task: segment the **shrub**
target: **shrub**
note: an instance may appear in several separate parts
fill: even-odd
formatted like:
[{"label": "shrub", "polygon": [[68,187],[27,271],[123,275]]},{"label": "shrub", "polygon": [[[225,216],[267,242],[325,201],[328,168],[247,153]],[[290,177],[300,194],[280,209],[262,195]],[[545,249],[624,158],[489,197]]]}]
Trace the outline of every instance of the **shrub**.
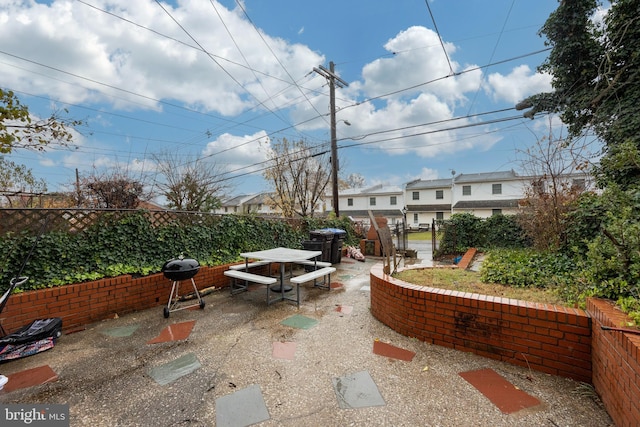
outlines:
[{"label": "shrub", "polygon": [[439,243],[439,248],[434,255],[439,256],[447,254],[460,254],[473,247],[483,251],[492,248],[521,248],[530,246],[530,242],[520,226],[515,216],[498,214],[485,219],[480,218],[468,213],[453,214],[449,220],[441,221],[439,225],[442,231],[442,238]]},{"label": "shrub", "polygon": [[502,249],[489,251],[486,258],[483,262],[480,273],[482,282],[496,283],[518,287],[531,287],[553,289],[557,289],[576,273],[576,268],[573,259],[565,255],[549,252],[541,252],[531,249],[506,250]]}]

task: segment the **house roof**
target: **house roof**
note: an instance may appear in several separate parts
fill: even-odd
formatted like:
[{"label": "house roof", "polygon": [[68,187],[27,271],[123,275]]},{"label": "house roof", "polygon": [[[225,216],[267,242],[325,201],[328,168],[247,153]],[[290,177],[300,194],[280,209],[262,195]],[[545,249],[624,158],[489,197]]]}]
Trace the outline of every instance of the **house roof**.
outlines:
[{"label": "house roof", "polygon": [[457,175],[454,179],[454,183],[469,183],[476,182],[499,181],[519,179],[524,179],[520,176],[514,171],[510,170],[508,171],[500,171],[484,173],[462,174]]},{"label": "house roof", "polygon": [[406,189],[409,190],[430,189],[441,188],[450,188],[452,183],[452,179],[437,179],[433,180],[417,180],[406,184]]},{"label": "house roof", "polygon": [[405,187],[407,191],[425,189],[447,189],[451,187],[452,183],[455,184],[481,182],[489,182],[515,180],[521,180],[526,178],[520,176],[513,170],[501,171],[485,173],[460,174],[450,179],[418,180],[407,183]]},{"label": "house roof", "polygon": [[[403,189],[398,186],[391,186],[380,184],[373,186],[369,187],[355,188],[344,189],[339,191],[339,196],[355,196],[364,194],[368,195],[391,194],[403,194]],[[332,193],[327,193],[328,197]]]},{"label": "house roof", "polygon": [[505,199],[501,200],[490,200],[468,201],[459,201],[454,205],[454,209],[496,209],[517,208],[519,205],[519,199]]},{"label": "house roof", "polygon": [[428,205],[407,205],[407,212],[436,212],[451,211],[451,204],[430,204]]},{"label": "house roof", "polygon": [[229,206],[238,206],[242,204],[248,198],[254,197],[251,195],[240,195],[226,200],[221,203],[222,207]]},{"label": "house roof", "polygon": [[[400,209],[382,209],[380,210],[371,210],[375,217],[376,216],[394,217],[397,216],[401,217],[404,215]],[[369,217],[368,210],[340,210],[340,214],[353,217]]]},{"label": "house roof", "polygon": [[268,203],[272,201],[272,195],[269,193],[261,193],[254,196],[249,199],[244,201],[244,203],[249,204],[264,204]]}]

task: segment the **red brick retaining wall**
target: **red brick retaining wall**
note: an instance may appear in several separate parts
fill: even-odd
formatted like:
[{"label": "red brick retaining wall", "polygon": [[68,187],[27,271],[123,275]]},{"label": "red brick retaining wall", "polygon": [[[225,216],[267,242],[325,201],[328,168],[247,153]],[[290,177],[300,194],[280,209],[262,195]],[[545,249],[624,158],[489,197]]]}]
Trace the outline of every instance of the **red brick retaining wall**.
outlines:
[{"label": "red brick retaining wall", "polygon": [[[423,287],[400,281],[382,273],[382,264],[376,264],[371,271],[371,311],[376,318],[401,334],[462,351],[471,351],[479,355],[594,384],[607,410],[618,426],[640,426],[640,335],[617,331],[603,330],[601,326],[618,328],[626,326],[627,317],[606,300],[588,299],[587,311],[502,298]],[[4,329],[10,332],[38,318],[61,317],[66,330],[121,314],[164,305],[168,300],[171,283],[162,273],[140,278],[125,276],[11,295],[1,316]],[[194,279],[199,289],[228,286],[228,278],[222,274],[229,265],[213,267],[202,267]],[[185,282],[182,289],[187,293],[190,286]]]},{"label": "red brick retaining wall", "polygon": [[401,334],[427,342],[464,351],[549,373],[591,383],[592,370],[591,353],[591,319],[584,310],[546,304],[539,304],[504,298],[418,286],[395,279],[383,273],[382,264],[378,264],[370,271],[371,303],[372,314],[379,320]]},{"label": "red brick retaining wall", "polygon": [[[161,273],[138,278],[128,275],[34,291],[28,291],[12,295],[0,316],[4,328],[8,333],[36,319],[54,317],[60,317],[63,321],[63,328],[67,330],[97,321],[112,317],[116,314],[123,314],[167,304],[171,288],[171,282]],[[227,287],[230,279],[222,274],[228,269],[228,265],[213,267],[202,266],[194,279],[199,290],[211,287]],[[191,281],[183,281],[180,286],[181,294],[192,292]]]},{"label": "red brick retaining wall", "polygon": [[640,335],[618,331],[605,330],[601,327],[625,328],[628,317],[609,302],[590,298],[587,302],[587,309],[593,320],[592,343],[593,365],[593,384],[601,398],[607,411],[618,427],[634,427],[640,425]]}]

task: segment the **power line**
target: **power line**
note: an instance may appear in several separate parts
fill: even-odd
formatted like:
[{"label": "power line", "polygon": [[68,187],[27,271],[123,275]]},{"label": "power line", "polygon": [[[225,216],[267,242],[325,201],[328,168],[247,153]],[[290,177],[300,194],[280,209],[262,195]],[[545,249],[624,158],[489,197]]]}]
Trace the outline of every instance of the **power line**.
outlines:
[{"label": "power line", "polygon": [[425,3],[428,9],[430,15],[439,40],[441,46],[449,67],[450,71],[450,75],[453,75],[454,73],[453,67],[452,67],[449,56],[444,45],[442,38],[439,31],[433,14],[429,3],[429,0],[425,0]]},{"label": "power line", "polygon": [[[481,122],[477,122],[468,124],[437,129],[429,131],[419,132],[408,135],[404,135],[380,139],[373,141],[364,142],[338,146],[338,150],[350,148],[403,139],[449,131],[468,128],[516,120],[522,120],[522,115],[518,115]],[[225,181],[261,172],[270,168],[268,166],[254,170],[230,177],[222,178],[219,181]],[[225,175],[246,169],[254,168],[258,166],[270,162],[267,160],[238,168],[233,171],[226,172],[220,175]],[[469,115],[471,116],[457,117],[431,123],[427,123],[417,126],[425,126],[435,124],[439,124],[477,116],[478,115]],[[447,142],[435,143],[421,146],[426,147],[448,144],[456,141],[445,141]],[[506,111],[513,110],[514,108],[499,110],[477,114],[484,115]],[[312,149],[317,149],[328,143],[322,143],[308,148]],[[347,137],[338,141],[352,140],[355,138]],[[328,151],[320,153],[315,153],[314,156],[327,153]],[[392,129],[383,132],[388,132],[397,131],[397,129]],[[420,148],[418,147],[410,147],[413,148]],[[298,152],[293,154],[300,154]]]},{"label": "power line", "polygon": [[[514,6],[515,0],[512,0],[511,6],[508,11],[497,39],[489,59],[489,64],[492,61],[496,51],[500,42],[511,13]],[[470,113],[477,99],[478,94],[480,90],[480,86],[475,92],[474,97],[469,107],[468,113]],[[483,69],[481,79],[484,78],[484,71]]]}]

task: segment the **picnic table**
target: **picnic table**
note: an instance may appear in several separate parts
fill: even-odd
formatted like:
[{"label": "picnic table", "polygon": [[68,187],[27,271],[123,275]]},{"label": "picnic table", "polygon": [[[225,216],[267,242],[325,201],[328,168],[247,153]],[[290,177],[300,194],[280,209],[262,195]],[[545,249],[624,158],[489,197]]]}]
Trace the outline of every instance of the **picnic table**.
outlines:
[{"label": "picnic table", "polygon": [[[271,249],[259,251],[241,253],[240,256],[245,258],[245,271],[239,271],[236,269],[231,269],[225,272],[226,276],[267,285],[267,304],[278,301],[287,300],[296,302],[299,306],[300,301],[299,284],[307,281],[314,280],[319,277],[330,275],[336,269],[316,260],[322,255],[322,251],[305,250],[280,247]],[[290,283],[296,284],[296,299],[288,297],[286,293],[292,290],[292,286],[285,284],[285,271],[286,265],[291,263],[302,264],[309,264],[313,263],[315,267],[314,271],[298,276],[291,278]],[[260,265],[264,263],[279,263],[279,281],[275,278],[252,274],[247,271],[251,265]],[[280,297],[272,300],[270,296],[270,291],[277,292]],[[246,290],[246,286],[238,289],[240,291]],[[235,291],[232,285],[232,293]],[[259,260],[252,262],[248,260]]]}]

